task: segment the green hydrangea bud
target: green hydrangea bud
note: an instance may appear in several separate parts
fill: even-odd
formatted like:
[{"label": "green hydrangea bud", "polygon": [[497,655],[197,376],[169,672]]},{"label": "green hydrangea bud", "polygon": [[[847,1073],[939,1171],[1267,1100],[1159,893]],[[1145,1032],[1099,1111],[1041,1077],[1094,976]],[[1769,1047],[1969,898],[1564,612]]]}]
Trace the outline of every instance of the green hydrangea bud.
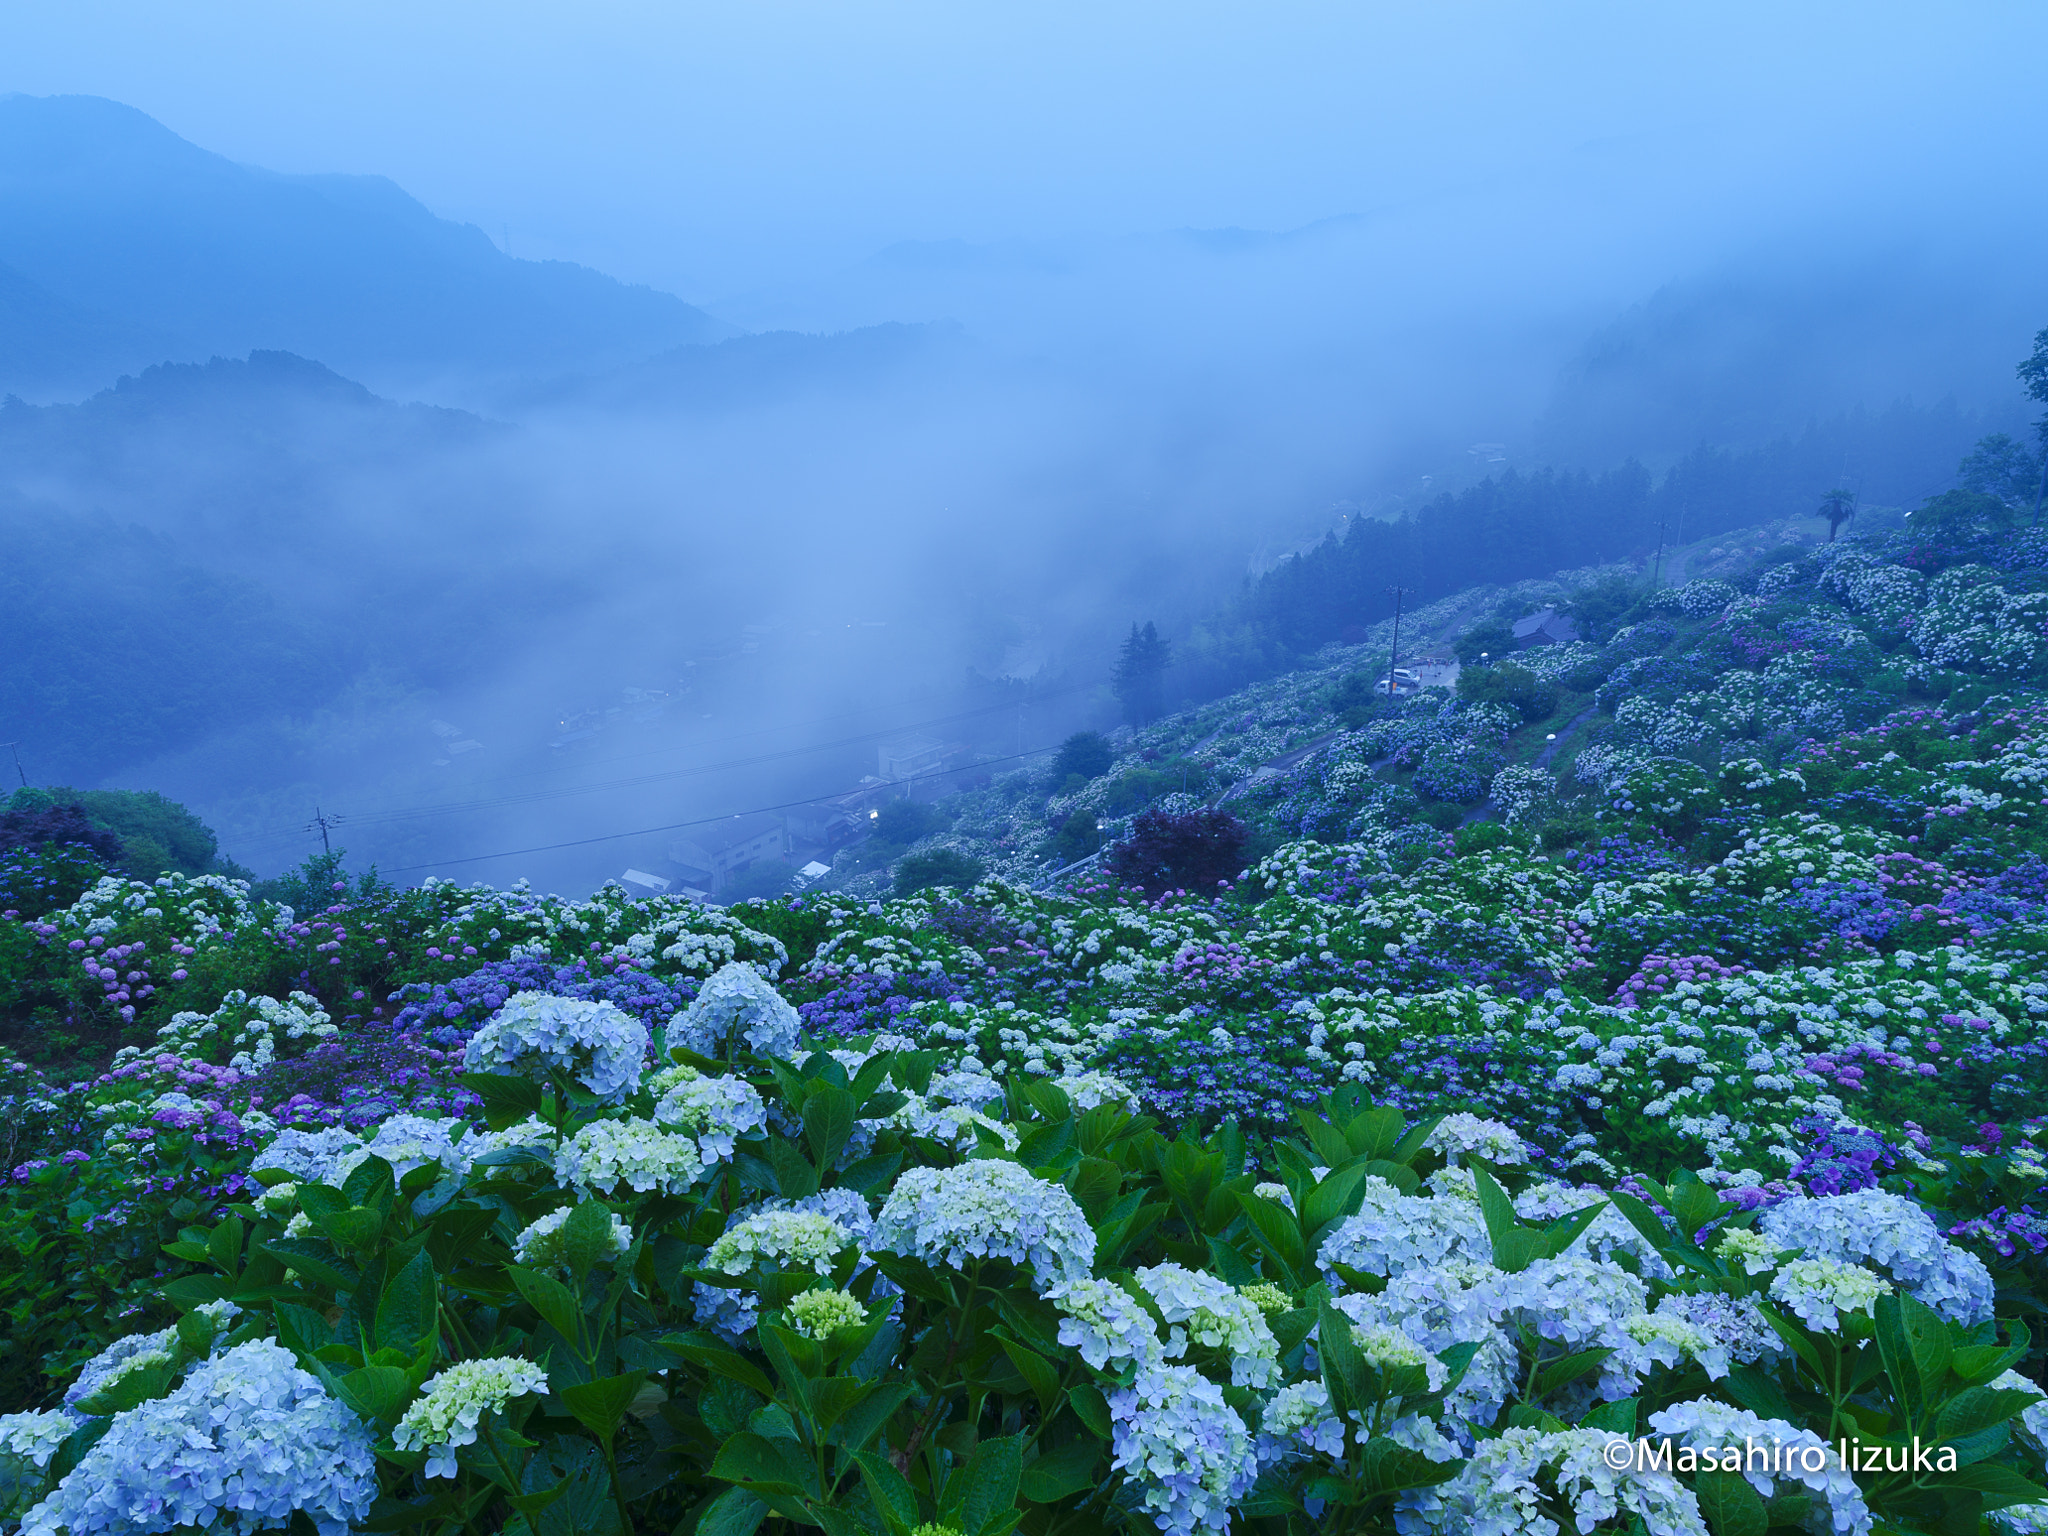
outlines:
[{"label": "green hydrangea bud", "polygon": [[797,1295],[788,1304],[787,1311],[794,1330],[808,1339],[825,1340],[839,1329],[859,1326],[867,1320],[866,1310],[858,1300],[845,1291],[833,1289],[815,1289]]}]

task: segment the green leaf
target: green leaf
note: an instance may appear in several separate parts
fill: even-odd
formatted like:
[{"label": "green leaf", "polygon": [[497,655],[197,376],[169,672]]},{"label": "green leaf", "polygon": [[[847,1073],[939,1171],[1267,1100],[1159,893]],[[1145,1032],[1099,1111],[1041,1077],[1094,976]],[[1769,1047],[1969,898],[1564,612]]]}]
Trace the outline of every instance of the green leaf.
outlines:
[{"label": "green leaf", "polygon": [[1319,1115],[1305,1108],[1296,1108],[1293,1118],[1306,1134],[1319,1162],[1333,1168],[1349,1162],[1355,1154],[1345,1134]]},{"label": "green leaf", "polygon": [[1102,1441],[1090,1438],[1077,1438],[1058,1448],[1044,1453],[1023,1467],[1019,1490],[1025,1499],[1037,1504],[1054,1504],[1092,1485],[1101,1459]]},{"label": "green leaf", "polygon": [[230,1282],[218,1276],[195,1274],[180,1277],[163,1285],[161,1289],[165,1298],[181,1308],[191,1309],[222,1298],[228,1294]]},{"label": "green leaf", "polygon": [[1543,1229],[1543,1257],[1554,1258],[1564,1253],[1607,1207],[1605,1200],[1552,1220]]},{"label": "green leaf", "polygon": [[774,1441],[749,1430],[729,1437],[720,1448],[710,1469],[710,1476],[760,1491],[784,1494],[804,1493],[811,1479],[811,1472],[801,1459],[795,1441]]},{"label": "green leaf", "polygon": [[388,1210],[396,1196],[396,1179],[391,1165],[381,1157],[373,1154],[351,1171],[343,1185],[342,1192],[351,1206],[372,1207]]},{"label": "green leaf", "polygon": [[913,1392],[910,1384],[903,1382],[873,1385],[870,1395],[846,1412],[839,1421],[835,1440],[852,1453],[864,1450]]},{"label": "green leaf", "polygon": [[1747,1481],[1738,1473],[1725,1471],[1700,1472],[1695,1479],[1695,1493],[1712,1536],[1764,1536],[1769,1523],[1764,1503]]},{"label": "green leaf", "polygon": [[1605,1359],[1614,1352],[1611,1348],[1602,1347],[1575,1353],[1553,1362],[1541,1370],[1535,1378],[1534,1397],[1541,1399],[1597,1369]]},{"label": "green leaf", "polygon": [[1300,1227],[1311,1232],[1352,1213],[1368,1173],[1363,1163],[1354,1163],[1333,1171],[1308,1191],[1301,1204]]},{"label": "green leaf", "polygon": [[1369,1440],[1361,1450],[1358,1492],[1380,1495],[1439,1484],[1457,1475],[1464,1464],[1456,1459],[1438,1463],[1384,1436]]},{"label": "green leaf", "polygon": [[[1519,1229],[1520,1223],[1511,1198],[1484,1167],[1474,1165],[1471,1170],[1486,1229],[1497,1255],[1501,1249],[1504,1240]],[[1508,1268],[1495,1258],[1497,1267]]]},{"label": "green leaf", "polygon": [[1290,1289],[1297,1287],[1306,1267],[1307,1259],[1300,1224],[1292,1213],[1275,1201],[1257,1195],[1240,1194],[1239,1202],[1250,1221],[1255,1239],[1268,1258],[1276,1264]]},{"label": "green leaf", "polygon": [[263,1243],[263,1250],[306,1278],[334,1292],[353,1292],[361,1281],[360,1272],[337,1256],[327,1245],[295,1239],[281,1239]]},{"label": "green leaf", "polygon": [[364,1251],[374,1246],[384,1227],[385,1216],[382,1210],[363,1205],[357,1205],[324,1218],[318,1225],[338,1249]]},{"label": "green leaf", "polygon": [[1332,1411],[1341,1421],[1354,1412],[1369,1413],[1378,1398],[1377,1379],[1358,1347],[1348,1318],[1326,1303],[1320,1309],[1318,1324],[1318,1343],[1325,1385],[1330,1397]]},{"label": "green leaf", "polygon": [[775,1136],[768,1141],[769,1161],[777,1182],[777,1192],[786,1199],[802,1199],[816,1193],[820,1185],[820,1172],[796,1146],[783,1137]]},{"label": "green leaf", "polygon": [[433,1262],[423,1249],[386,1282],[377,1307],[374,1342],[378,1348],[395,1348],[410,1354],[417,1350],[422,1342],[438,1334],[438,1286]]},{"label": "green leaf", "polygon": [[1005,1337],[999,1339],[1002,1349],[1026,1381],[1039,1404],[1041,1412],[1049,1417],[1059,1394],[1059,1373],[1044,1357],[1014,1340]]},{"label": "green leaf", "polygon": [[681,1336],[670,1336],[655,1341],[660,1348],[704,1367],[765,1396],[774,1396],[775,1388],[768,1375],[746,1357],[723,1347],[699,1343]]},{"label": "green leaf", "polygon": [[1067,1395],[1068,1401],[1081,1421],[1099,1440],[1109,1441],[1113,1434],[1113,1424],[1105,1396],[1096,1386],[1084,1382],[1070,1388]]},{"label": "green leaf", "polygon": [[767,1507],[760,1499],[746,1489],[736,1486],[727,1488],[716,1497],[698,1519],[695,1536],[753,1536],[768,1512]]},{"label": "green leaf", "polygon": [[1616,1435],[1633,1438],[1637,1429],[1638,1402],[1634,1397],[1603,1403],[1582,1417],[1577,1428],[1603,1430]]},{"label": "green leaf", "polygon": [[809,1414],[822,1435],[828,1435],[847,1413],[857,1407],[875,1388],[873,1383],[846,1376],[830,1376],[808,1383]]},{"label": "green leaf", "polygon": [[1021,1481],[1023,1436],[1009,1436],[980,1442],[966,1465],[956,1520],[963,1536],[980,1536],[1015,1511]]},{"label": "green leaf", "polygon": [[529,1267],[514,1265],[507,1267],[507,1272],[520,1294],[551,1327],[573,1345],[580,1339],[582,1310],[574,1294],[554,1277]]},{"label": "green leaf", "polygon": [[646,1372],[632,1371],[626,1373],[562,1388],[556,1394],[578,1420],[608,1447],[646,1380]]},{"label": "green leaf", "polygon": [[412,1399],[415,1392],[404,1370],[389,1366],[366,1366],[335,1378],[337,1394],[361,1416],[386,1424],[395,1423]]},{"label": "green leaf", "polygon": [[238,1273],[244,1235],[244,1225],[240,1218],[230,1217],[217,1224],[207,1239],[208,1260],[218,1269],[231,1278]]},{"label": "green leaf", "polygon": [[904,1536],[920,1522],[920,1510],[915,1493],[908,1481],[885,1457],[865,1452],[855,1458],[872,1503],[885,1521],[891,1536]]},{"label": "green leaf", "polygon": [[845,1088],[827,1087],[812,1095],[804,1105],[803,1116],[805,1138],[811,1150],[814,1163],[822,1170],[830,1170],[849,1139],[856,1121],[857,1101],[852,1093]]},{"label": "green leaf", "polygon": [[2004,1424],[2041,1400],[2036,1393],[2029,1391],[1978,1386],[1967,1389],[1942,1406],[1937,1421],[1937,1436],[1944,1441],[1959,1440],[1992,1427]]},{"label": "green leaf", "polygon": [[1996,1463],[1981,1463],[1962,1467],[1954,1472],[1923,1480],[1922,1486],[1936,1492],[1946,1488],[1964,1489],[1981,1495],[1985,1512],[2017,1504],[2048,1500],[2048,1490],[2009,1467]]},{"label": "green leaf", "polygon": [[876,1154],[859,1160],[842,1170],[838,1177],[838,1184],[864,1194],[869,1194],[888,1185],[893,1179],[902,1161],[903,1153],[899,1150],[883,1154]]},{"label": "green leaf", "polygon": [[1370,1160],[1388,1158],[1402,1139],[1406,1126],[1406,1119],[1400,1110],[1390,1107],[1381,1107],[1366,1111],[1352,1118],[1343,1128],[1343,1137],[1352,1155]]},{"label": "green leaf", "polygon": [[540,1110],[542,1103],[542,1092],[538,1084],[527,1078],[485,1073],[465,1073],[456,1075],[456,1081],[479,1097],[488,1111],[501,1112],[509,1117],[508,1123],[517,1123]]},{"label": "green leaf", "polygon": [[561,1254],[573,1274],[580,1278],[617,1257],[617,1246],[614,1238],[611,1208],[601,1201],[589,1200],[578,1204],[563,1222],[556,1235]]}]

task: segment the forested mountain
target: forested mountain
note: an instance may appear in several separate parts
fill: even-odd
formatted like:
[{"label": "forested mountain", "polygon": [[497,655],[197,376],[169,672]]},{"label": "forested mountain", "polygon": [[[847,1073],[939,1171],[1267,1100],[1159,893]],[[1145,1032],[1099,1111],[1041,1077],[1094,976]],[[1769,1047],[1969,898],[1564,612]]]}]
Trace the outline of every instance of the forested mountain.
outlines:
[{"label": "forested mountain", "polygon": [[379,382],[528,376],[613,363],[732,333],[732,329],[672,295],[624,284],[573,263],[516,261],[476,228],[440,219],[384,177],[283,175],[239,165],[189,143],[137,110],[95,97],[0,96],[0,268],[0,390],[44,395],[90,388],[153,361],[286,349]]}]

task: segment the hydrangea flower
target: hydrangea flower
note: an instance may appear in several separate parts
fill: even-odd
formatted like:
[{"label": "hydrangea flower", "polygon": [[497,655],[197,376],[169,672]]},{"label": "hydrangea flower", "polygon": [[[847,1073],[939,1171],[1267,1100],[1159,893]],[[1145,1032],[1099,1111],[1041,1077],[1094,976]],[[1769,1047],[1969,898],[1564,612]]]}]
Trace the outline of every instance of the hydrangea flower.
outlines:
[{"label": "hydrangea flower", "polygon": [[1233,1506],[1247,1495],[1257,1477],[1258,1457],[1243,1420],[1225,1402],[1222,1389],[1187,1366],[1161,1366],[1142,1371],[1133,1385],[1110,1394],[1113,1464],[1125,1474],[1162,1536],[1193,1536],[1197,1532],[1227,1533]]},{"label": "hydrangea flower", "polygon": [[1481,1442],[1458,1476],[1450,1482],[1404,1495],[1397,1516],[1404,1531],[1424,1531],[1449,1536],[1508,1536],[1512,1533],[1556,1533],[1559,1528],[1545,1513],[1552,1490],[1573,1515],[1576,1529],[1584,1532],[1628,1514],[1661,1536],[1708,1536],[1695,1495],[1667,1471],[1629,1467],[1619,1471],[1608,1466],[1603,1456],[1614,1437],[1597,1429],[1547,1432],[1532,1428],[1510,1428],[1496,1438]]},{"label": "hydrangea flower", "polygon": [[1474,1424],[1491,1425],[1519,1389],[1517,1345],[1501,1324],[1508,1301],[1501,1282],[1510,1278],[1486,1262],[1452,1261],[1441,1266],[1412,1268],[1391,1279],[1381,1293],[1341,1295],[1333,1304],[1361,1330],[1381,1325],[1397,1328],[1433,1356],[1460,1344],[1473,1343],[1479,1347],[1459,1384],[1446,1399],[1446,1413]]},{"label": "hydrangea flower", "polygon": [[316,1131],[288,1128],[279,1132],[251,1163],[253,1173],[276,1170],[287,1173],[293,1181],[338,1187],[340,1179],[335,1172],[339,1159],[361,1147],[361,1139],[343,1127],[332,1127]]},{"label": "hydrangea flower", "polygon": [[470,1359],[451,1365],[427,1381],[423,1394],[410,1405],[394,1429],[393,1442],[397,1449],[427,1452],[424,1475],[429,1478],[457,1476],[456,1448],[475,1443],[481,1417],[487,1412],[502,1412],[513,1398],[547,1390],[547,1373],[535,1363],[515,1358]]},{"label": "hydrangea flower", "polygon": [[1527,1153],[1523,1139],[1511,1126],[1467,1113],[1453,1113],[1443,1117],[1424,1143],[1426,1149],[1438,1152],[1454,1163],[1464,1156],[1473,1155],[1497,1166],[1518,1166],[1527,1161]]},{"label": "hydrangea flower", "polygon": [[1451,1258],[1489,1259],[1493,1250],[1477,1205],[1457,1198],[1406,1196],[1387,1181],[1371,1176],[1365,1182],[1361,1207],[1326,1238],[1317,1255],[1325,1281],[1337,1290],[1344,1285],[1331,1266],[1341,1263],[1366,1273],[1392,1277],[1409,1268],[1436,1266]]},{"label": "hydrangea flower", "polygon": [[1058,1076],[1052,1080],[1054,1086],[1064,1091],[1078,1115],[1105,1103],[1134,1114],[1138,1112],[1140,1102],[1137,1092],[1119,1079],[1097,1070]]},{"label": "hydrangea flower", "polygon": [[[1647,1311],[1647,1289],[1642,1281],[1627,1271],[1582,1257],[1563,1257],[1535,1262],[1523,1271],[1492,1281],[1506,1319],[1525,1325],[1540,1337],[1561,1343],[1569,1353],[1600,1347],[1613,1350],[1591,1382],[1591,1391],[1600,1401],[1617,1399],[1632,1394],[1648,1361],[1624,1326]],[[1586,1378],[1564,1390],[1575,1397],[1588,1388]]]},{"label": "hydrangea flower", "polygon": [[1281,1388],[1266,1406],[1256,1441],[1257,1458],[1264,1467],[1292,1457],[1314,1453],[1334,1459],[1344,1455],[1347,1430],[1331,1409],[1328,1389],[1319,1381],[1290,1384]]},{"label": "hydrangea flower", "polygon": [[695,1074],[666,1088],[654,1107],[654,1120],[671,1129],[697,1138],[699,1152],[706,1165],[732,1158],[737,1138],[766,1131],[769,1111],[759,1092],[743,1080],[728,1076],[710,1077]]},{"label": "hydrangea flower", "polygon": [[457,1134],[468,1131],[464,1123],[396,1113],[380,1123],[367,1141],[336,1158],[332,1173],[337,1186],[374,1155],[391,1165],[395,1179],[402,1182],[413,1170],[437,1164],[443,1172],[435,1186],[414,1201],[415,1212],[424,1216],[448,1202],[468,1170],[468,1155]]},{"label": "hydrangea flower", "polygon": [[1289,1294],[1276,1284],[1263,1281],[1239,1288],[1240,1295],[1268,1317],[1294,1310],[1295,1302]]},{"label": "hydrangea flower", "polygon": [[558,1148],[555,1155],[556,1182],[584,1194],[608,1194],[624,1186],[641,1193],[657,1190],[672,1195],[689,1189],[704,1172],[704,1164],[695,1138],[666,1131],[649,1120],[630,1119],[615,1121],[594,1121],[584,1126]]},{"label": "hydrangea flower", "polygon": [[[760,1262],[774,1262],[786,1267],[806,1266],[821,1277],[829,1274],[846,1246],[859,1243],[873,1224],[864,1198],[855,1191],[836,1186],[797,1200],[772,1200],[734,1213],[703,1265],[739,1276]],[[692,1290],[696,1320],[733,1340],[743,1339],[758,1321],[758,1298],[749,1292],[697,1282]]]},{"label": "hydrangea flower", "polygon": [[1784,1247],[1755,1229],[1727,1228],[1722,1231],[1714,1246],[1715,1256],[1729,1263],[1740,1263],[1745,1273],[1752,1276],[1767,1273],[1776,1267],[1777,1257]]},{"label": "hydrangea flower", "polygon": [[1429,1391],[1439,1390],[1448,1378],[1448,1368],[1437,1358],[1423,1349],[1399,1329],[1378,1323],[1354,1327],[1354,1342],[1366,1362],[1382,1372],[1408,1368],[1424,1369]]},{"label": "hydrangea flower", "polygon": [[1785,1352],[1782,1341],[1765,1319],[1752,1298],[1734,1298],[1712,1293],[1698,1294],[1673,1293],[1662,1298],[1652,1315],[1676,1317],[1706,1336],[1714,1355],[1701,1351],[1694,1354],[1713,1380],[1730,1365],[1743,1365],[1774,1359]]},{"label": "hydrangea flower", "polygon": [[1807,1258],[1872,1264],[1886,1271],[1898,1286],[1943,1316],[1972,1326],[1991,1318],[1994,1286],[1985,1265],[1973,1255],[1948,1242],[1926,1212],[1909,1199],[1874,1188],[1833,1196],[1791,1198],[1764,1211],[1758,1226],[1782,1248],[1800,1248]]},{"label": "hydrangea flower", "polygon": [[650,1037],[646,1026],[609,1002],[559,997],[530,991],[516,993],[472,1036],[465,1047],[464,1064],[466,1071],[545,1079],[551,1070],[564,1072],[605,1103],[619,1103],[637,1088]]},{"label": "hydrangea flower", "polygon": [[1058,1334],[1059,1343],[1078,1350],[1089,1367],[1101,1371],[1126,1364],[1146,1365],[1160,1362],[1165,1357],[1151,1313],[1121,1286],[1085,1276],[1053,1287],[1046,1295],[1062,1313]]},{"label": "hydrangea flower", "polygon": [[36,1412],[25,1412],[0,1416],[0,1452],[27,1461],[38,1470],[46,1467],[56,1452],[82,1422],[81,1416],[59,1409]]},{"label": "hydrangea flower", "polygon": [[114,1341],[85,1364],[65,1395],[64,1406],[70,1408],[108,1388],[129,1372],[175,1359],[178,1342],[175,1328],[128,1336]]},{"label": "hydrangea flower", "polygon": [[481,1173],[486,1178],[502,1177],[523,1165],[511,1163],[484,1163],[485,1159],[496,1154],[523,1151],[536,1153],[552,1161],[555,1156],[559,1138],[558,1131],[536,1116],[529,1116],[525,1121],[495,1131],[472,1128],[460,1143],[460,1151],[474,1170],[482,1163]]},{"label": "hydrangea flower", "polygon": [[1092,1269],[1097,1239],[1083,1212],[1065,1187],[1035,1177],[1017,1164],[995,1160],[979,1160],[952,1168],[917,1167],[907,1170],[897,1181],[874,1224],[867,1246],[873,1251],[895,1253],[958,1269],[971,1260],[1004,1259],[1030,1270],[1041,1294],[1062,1282],[1087,1277]]},{"label": "hydrangea flower", "polygon": [[[574,1207],[562,1207],[541,1216],[524,1228],[514,1240],[514,1255],[519,1264],[539,1267],[566,1266],[559,1235],[560,1229],[573,1212]],[[632,1228],[616,1213],[610,1213],[611,1239],[614,1256],[626,1253],[631,1247],[633,1239]]]},{"label": "hydrangea flower", "polygon": [[841,1289],[817,1289],[801,1293],[790,1300],[786,1309],[793,1329],[802,1336],[816,1340],[827,1339],[839,1329],[858,1327],[867,1321],[867,1310],[857,1299]]},{"label": "hydrangea flower", "polygon": [[1829,1259],[1795,1259],[1786,1264],[1772,1280],[1769,1295],[1782,1303],[1810,1327],[1823,1332],[1834,1332],[1839,1326],[1838,1312],[1859,1311],[1873,1316],[1876,1301],[1894,1288],[1866,1268]]},{"label": "hydrangea flower", "polygon": [[1191,1343],[1228,1354],[1231,1360],[1232,1385],[1264,1388],[1278,1383],[1278,1343],[1258,1306],[1217,1278],[1170,1262],[1137,1271],[1138,1282],[1158,1307],[1170,1330],[1164,1353],[1169,1360],[1183,1356]]},{"label": "hydrangea flower", "polygon": [[1695,1449],[1756,1444],[1785,1450],[1820,1450],[1823,1469],[1808,1470],[1803,1456],[1780,1456],[1780,1470],[1773,1471],[1757,1458],[1747,1458],[1741,1474],[1763,1500],[1780,1493],[1807,1494],[1826,1511],[1824,1528],[1841,1536],[1868,1536],[1873,1520],[1856,1483],[1834,1450],[1813,1433],[1781,1420],[1762,1418],[1718,1400],[1703,1398],[1675,1404],[1649,1415],[1649,1425],[1660,1434]]},{"label": "hydrangea flower", "polygon": [[364,1424],[297,1365],[291,1353],[270,1340],[253,1340],[199,1364],[173,1393],[124,1412],[47,1499],[27,1513],[22,1536],[119,1536],[186,1526],[249,1531],[283,1527],[302,1512],[321,1536],[344,1536],[366,1518],[378,1491],[375,1456]]},{"label": "hydrangea flower", "polygon": [[755,968],[742,960],[725,964],[706,981],[688,1009],[672,1018],[667,1031],[668,1042],[707,1057],[721,1057],[737,1039],[756,1055],[786,1060],[794,1056],[799,1044],[800,1017]]}]

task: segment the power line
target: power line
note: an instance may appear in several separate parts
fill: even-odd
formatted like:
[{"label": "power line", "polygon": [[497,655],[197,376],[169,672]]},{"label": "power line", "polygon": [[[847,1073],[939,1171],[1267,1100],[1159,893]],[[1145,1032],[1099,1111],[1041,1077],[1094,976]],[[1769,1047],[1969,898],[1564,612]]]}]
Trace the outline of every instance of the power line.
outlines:
[{"label": "power line", "polygon": [[[411,866],[403,866],[382,872],[390,874],[408,873],[457,864],[464,864],[584,846],[725,821],[739,816],[761,814],[815,804],[836,798],[848,792],[841,791],[834,794],[822,795],[708,817],[675,822],[637,830],[481,855],[442,859]],[[1057,743],[1047,746],[980,762],[970,766],[978,768],[1057,751]],[[942,770],[908,777],[895,783],[908,784],[927,779],[947,776],[961,770]]]}]

